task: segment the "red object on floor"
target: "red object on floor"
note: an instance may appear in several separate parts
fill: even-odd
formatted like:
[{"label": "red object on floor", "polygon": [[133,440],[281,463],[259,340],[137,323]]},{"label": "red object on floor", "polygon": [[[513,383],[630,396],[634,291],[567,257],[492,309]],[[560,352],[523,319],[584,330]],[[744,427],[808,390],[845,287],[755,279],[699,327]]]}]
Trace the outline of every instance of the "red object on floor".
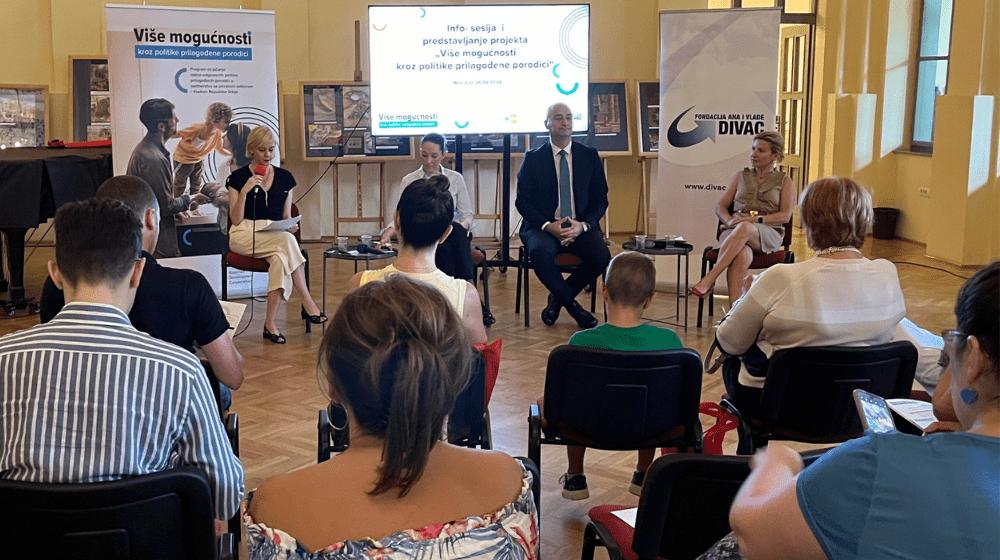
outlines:
[{"label": "red object on floor", "polygon": [[480,343],[474,344],[474,348],[481,353],[486,363],[485,366],[486,378],[485,382],[486,388],[486,393],[484,407],[488,406],[494,388],[498,377],[502,345],[502,338],[499,338],[488,344]]}]

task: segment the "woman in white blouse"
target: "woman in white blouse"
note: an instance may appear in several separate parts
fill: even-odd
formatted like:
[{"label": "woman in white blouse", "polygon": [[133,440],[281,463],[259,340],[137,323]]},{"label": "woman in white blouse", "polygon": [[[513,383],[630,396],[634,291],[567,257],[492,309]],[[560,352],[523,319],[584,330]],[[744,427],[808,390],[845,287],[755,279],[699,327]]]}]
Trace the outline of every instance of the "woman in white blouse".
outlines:
[{"label": "woman in white blouse", "polygon": [[[897,324],[905,316],[905,304],[895,266],[885,259],[868,260],[860,251],[873,218],[872,199],[869,192],[849,178],[829,177],[813,182],[803,191],[800,202],[800,214],[809,247],[815,251],[815,258],[798,263],[772,266],[757,277],[744,297],[738,300],[719,327],[716,336],[722,350],[731,355],[743,355],[755,344],[768,358],[777,350],[790,347],[827,345],[866,346],[891,342]],[[751,376],[744,365],[739,372],[730,372],[723,375],[727,393],[742,413],[745,409],[751,414],[757,410],[765,378]]]}]

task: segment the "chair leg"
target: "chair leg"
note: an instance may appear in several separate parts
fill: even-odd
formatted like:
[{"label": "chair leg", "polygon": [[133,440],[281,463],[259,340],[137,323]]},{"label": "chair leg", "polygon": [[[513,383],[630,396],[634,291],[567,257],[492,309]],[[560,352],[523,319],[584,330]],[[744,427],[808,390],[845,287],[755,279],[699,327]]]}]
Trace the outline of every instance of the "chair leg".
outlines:
[{"label": "chair leg", "polygon": [[605,546],[591,523],[588,523],[585,529],[583,540],[583,544],[581,552],[581,560],[593,560],[596,546]]},{"label": "chair leg", "polygon": [[518,314],[522,311],[520,309],[521,303],[522,275],[524,268],[522,262],[521,255],[519,249],[519,254],[517,272],[516,290],[515,307],[515,313]]},{"label": "chair leg", "polygon": [[222,296],[221,299],[225,301],[228,300],[228,291],[227,258],[227,254],[225,251],[221,256],[221,292]]},{"label": "chair leg", "polygon": [[524,282],[523,291],[524,299],[523,303],[524,317],[524,324],[526,328],[530,326],[530,308],[529,304],[530,298],[529,288],[530,284],[530,275],[528,272],[529,261],[525,252],[524,264]]},{"label": "chair leg", "polygon": [[591,298],[591,310],[590,308],[591,313],[596,313],[596,300],[597,288],[596,290],[597,283],[595,278],[590,284]]},{"label": "chair leg", "polygon": [[737,429],[738,435],[737,455],[752,455],[755,450],[752,433],[749,425],[740,412],[732,402],[727,399],[722,399],[720,405],[725,409],[737,417],[738,423]]}]

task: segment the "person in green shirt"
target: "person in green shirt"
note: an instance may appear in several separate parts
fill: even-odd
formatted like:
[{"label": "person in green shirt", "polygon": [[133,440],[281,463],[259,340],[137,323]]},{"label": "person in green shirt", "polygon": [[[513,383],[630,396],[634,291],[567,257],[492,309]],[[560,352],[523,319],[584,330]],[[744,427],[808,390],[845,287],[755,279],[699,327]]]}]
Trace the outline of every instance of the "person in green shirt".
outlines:
[{"label": "person in green shirt", "polygon": [[[606,323],[594,328],[577,332],[568,341],[572,345],[621,351],[652,351],[683,348],[680,340],[672,330],[645,324],[642,318],[643,313],[651,304],[655,296],[656,271],[651,259],[644,254],[628,251],[619,254],[610,262],[602,288],[603,298],[607,305],[608,319]],[[590,497],[584,472],[584,456],[587,448],[580,446],[567,446],[568,470],[561,480],[563,484],[562,497],[577,500]],[[640,494],[645,474],[655,456],[655,449],[638,450],[637,464],[629,490],[636,495]]]}]

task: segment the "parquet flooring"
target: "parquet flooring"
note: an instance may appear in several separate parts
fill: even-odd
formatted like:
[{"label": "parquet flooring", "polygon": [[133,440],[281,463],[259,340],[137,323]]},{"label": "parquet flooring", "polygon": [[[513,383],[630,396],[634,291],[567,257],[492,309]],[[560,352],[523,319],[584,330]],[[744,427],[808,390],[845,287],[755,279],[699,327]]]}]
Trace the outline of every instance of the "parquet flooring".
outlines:
[{"label": "parquet flooring", "polygon": [[[307,334],[300,319],[297,295],[280,312],[279,323],[289,342],[283,347],[264,342],[261,337],[265,303],[258,300],[243,318],[251,324],[235,341],[246,361],[246,379],[242,388],[235,393],[233,409],[241,415],[241,454],[249,490],[269,476],[313,464],[316,460],[316,412],[325,405],[316,373],[316,351],[323,335],[320,327]],[[545,361],[551,348],[564,343],[578,329],[565,314],[554,327],[546,327],[537,316],[545,304],[546,291],[532,274],[532,326],[525,330],[522,317],[513,313],[517,269],[509,268],[504,275],[495,269],[491,275],[491,300],[497,322],[489,331],[491,339],[504,338],[501,371],[490,407],[495,448],[514,455],[527,455],[527,406],[543,393]],[[636,458],[633,452],[588,451],[586,465],[591,498],[581,501],[562,500],[556,480],[566,467],[563,448],[544,446],[542,454],[543,519],[541,529],[542,553],[547,560],[577,559],[589,508],[602,503],[637,504],[637,498],[626,492]],[[905,264],[897,265],[910,319],[932,331],[953,327],[952,306],[962,279],[947,272],[967,277],[974,269],[956,267],[924,257],[923,246],[903,241],[869,240],[864,249],[865,255],[943,268],[946,272]],[[350,262],[330,261],[327,291],[327,311],[331,316],[343,294],[353,268]],[[712,319],[701,329],[694,328],[697,300],[689,298],[690,327],[687,332],[675,328],[684,344],[703,355],[713,338]],[[53,254],[51,247],[40,247],[25,267],[27,294],[38,295],[44,276],[44,264]],[[305,244],[313,263],[313,297],[320,302],[321,254],[327,244]],[[645,316],[663,317],[673,315],[674,293],[661,293]],[[702,400],[717,401],[724,391],[719,376],[705,376]],[[22,316],[0,322],[0,335],[36,324],[35,316]],[[796,229],[793,249],[800,261],[810,257],[801,229]],[[735,432],[731,432],[725,446],[727,454],[735,451]],[[717,307],[729,308],[725,297],[718,297]],[[698,267],[697,254],[692,254],[692,268]],[[712,420],[703,416],[706,429]],[[332,506],[331,515],[339,514]]]}]

